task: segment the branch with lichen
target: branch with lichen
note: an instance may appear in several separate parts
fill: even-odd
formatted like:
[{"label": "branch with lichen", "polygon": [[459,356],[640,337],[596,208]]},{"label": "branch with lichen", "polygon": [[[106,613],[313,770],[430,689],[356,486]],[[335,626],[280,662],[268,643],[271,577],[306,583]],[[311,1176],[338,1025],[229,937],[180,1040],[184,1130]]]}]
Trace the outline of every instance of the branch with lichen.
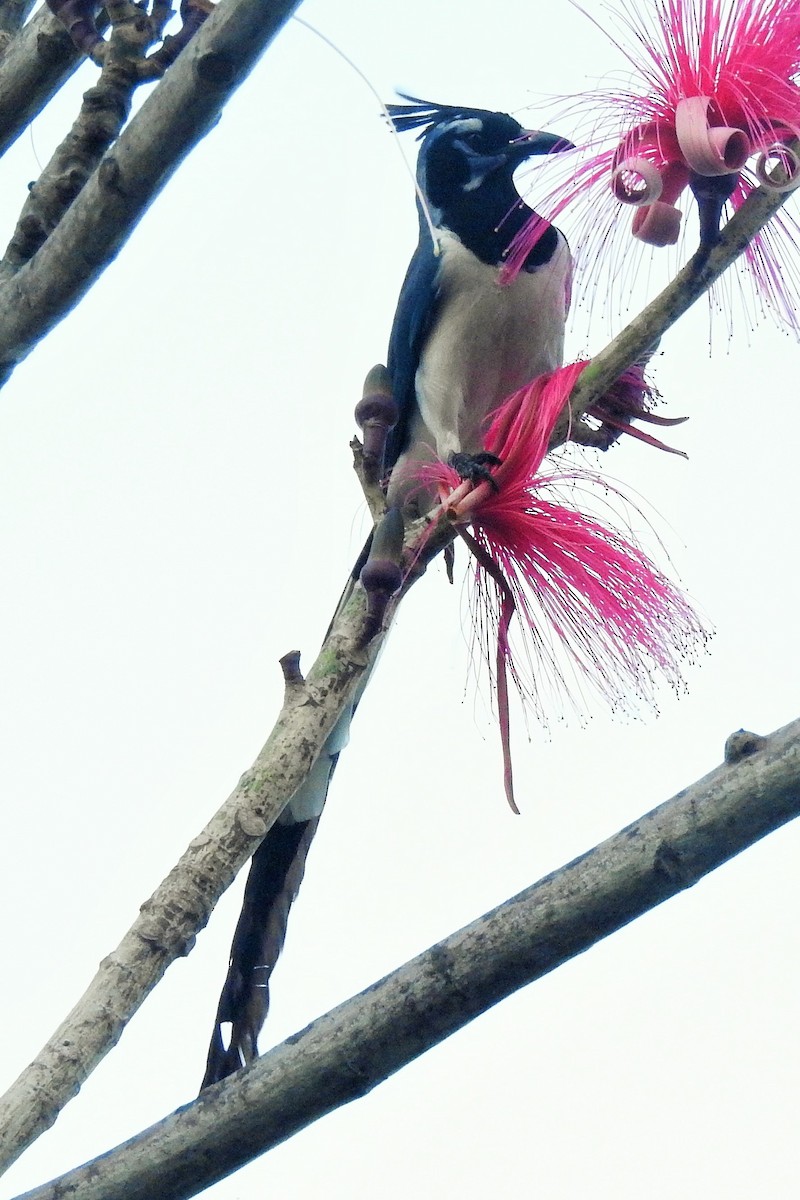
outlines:
[{"label": "branch with lichen", "polygon": [[343,1104],[363,1096],[414,1059],[518,989],[542,977],[649,910],[692,885],[738,853],[800,814],[800,720],[764,738],[741,731],[728,738],[723,764],[620,832],[447,938],[269,1051],[248,1069],[203,1092],[201,1097],[106,1154],[28,1193],[17,1200],[61,1200],[72,1195],[91,1200],[187,1200]]}]

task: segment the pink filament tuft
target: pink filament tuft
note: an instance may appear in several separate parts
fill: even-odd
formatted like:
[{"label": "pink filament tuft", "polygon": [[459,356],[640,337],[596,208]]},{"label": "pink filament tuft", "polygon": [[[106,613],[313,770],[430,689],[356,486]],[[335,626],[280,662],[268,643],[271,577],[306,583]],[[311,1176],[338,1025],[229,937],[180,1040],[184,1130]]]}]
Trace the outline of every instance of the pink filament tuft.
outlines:
[{"label": "pink filament tuft", "polygon": [[[514,807],[509,737],[508,676],[539,716],[546,718],[539,692],[542,676],[570,693],[570,685],[553,647],[551,631],[564,651],[578,685],[585,679],[613,706],[625,705],[630,692],[652,703],[655,672],[676,688],[682,683],[680,662],[707,633],[682,592],[655,566],[629,536],[561,501],[558,487],[578,481],[606,485],[589,473],[539,474],[553,428],[585,363],[575,363],[542,377],[509,398],[494,415],[483,446],[503,461],[493,474],[499,490],[484,488],[484,499],[463,515],[472,528],[466,539],[476,556],[475,631],[494,674],[503,747],[506,794]],[[443,463],[432,463],[418,469],[424,482],[455,486],[459,476]],[[527,669],[512,652],[511,631],[515,613],[522,628]]]}]

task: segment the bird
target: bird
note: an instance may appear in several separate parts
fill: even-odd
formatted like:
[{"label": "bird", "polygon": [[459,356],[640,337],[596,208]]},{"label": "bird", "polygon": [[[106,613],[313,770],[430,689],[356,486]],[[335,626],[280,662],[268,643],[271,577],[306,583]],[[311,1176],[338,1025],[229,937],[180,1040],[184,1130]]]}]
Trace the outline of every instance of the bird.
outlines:
[{"label": "bird", "polygon": [[390,337],[387,366],[400,416],[387,445],[387,466],[394,468],[388,503],[403,497],[404,468],[417,459],[430,459],[431,447],[445,462],[465,454],[456,461],[466,468],[481,449],[485,418],[512,392],[561,364],[571,279],[571,257],[566,238],[553,225],[541,221],[542,233],[516,277],[505,283],[502,274],[510,245],[535,214],[517,193],[513,171],[528,158],[572,148],[571,143],[553,134],[525,129],[507,113],[432,104],[405,97],[411,104],[388,106],[395,127],[401,131],[422,127],[418,171],[419,240],[403,282]]},{"label": "bird", "polygon": [[[513,173],[527,158],[573,148],[570,142],[553,134],[524,128],[516,118],[503,112],[433,103],[400,93],[403,103],[386,106],[395,131],[421,130],[417,167],[419,240],[402,285],[389,340],[387,367],[398,417],[387,439],[383,465],[389,475],[387,501],[391,508],[419,509],[421,492],[407,483],[415,462],[429,460],[432,452],[452,462],[463,478],[485,478],[492,468],[481,448],[484,420],[510,393],[561,364],[571,279],[571,255],[565,236],[554,226],[542,220],[542,234],[515,277],[505,280],[503,270],[513,237],[535,214],[518,194]],[[254,855],[232,946],[228,974],[219,1000],[202,1089],[224,1078],[257,1057],[257,1038],[268,1010],[270,978],[284,942],[289,911],[297,892],[339,755],[346,745],[357,698],[341,717],[308,778],[291,800]],[[362,552],[345,590],[351,590],[367,554]]]}]

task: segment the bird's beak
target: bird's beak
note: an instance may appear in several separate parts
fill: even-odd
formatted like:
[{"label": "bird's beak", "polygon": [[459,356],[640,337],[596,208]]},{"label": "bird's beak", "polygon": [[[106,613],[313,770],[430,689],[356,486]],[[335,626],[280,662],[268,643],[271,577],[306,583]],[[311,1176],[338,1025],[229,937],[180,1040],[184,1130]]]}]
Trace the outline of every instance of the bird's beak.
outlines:
[{"label": "bird's beak", "polygon": [[554,134],[536,130],[523,130],[512,144],[517,153],[519,162],[534,155],[547,155],[575,149],[574,144],[567,139]]}]

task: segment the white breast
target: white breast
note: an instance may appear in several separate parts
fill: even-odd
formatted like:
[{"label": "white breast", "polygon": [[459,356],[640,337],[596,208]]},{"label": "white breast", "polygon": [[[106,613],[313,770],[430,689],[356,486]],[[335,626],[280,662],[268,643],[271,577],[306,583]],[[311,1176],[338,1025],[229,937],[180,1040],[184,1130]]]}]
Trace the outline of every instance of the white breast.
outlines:
[{"label": "white breast", "polygon": [[439,316],[427,340],[416,376],[417,399],[425,429],[418,432],[433,441],[437,454],[445,460],[455,451],[476,452],[482,446],[482,427],[485,417],[515,390],[562,363],[567,291],[571,261],[568,247],[563,236],[551,261],[532,272],[521,272],[511,285],[499,286],[497,268],[483,263],[465,248],[457,236],[446,231],[441,240]]}]

